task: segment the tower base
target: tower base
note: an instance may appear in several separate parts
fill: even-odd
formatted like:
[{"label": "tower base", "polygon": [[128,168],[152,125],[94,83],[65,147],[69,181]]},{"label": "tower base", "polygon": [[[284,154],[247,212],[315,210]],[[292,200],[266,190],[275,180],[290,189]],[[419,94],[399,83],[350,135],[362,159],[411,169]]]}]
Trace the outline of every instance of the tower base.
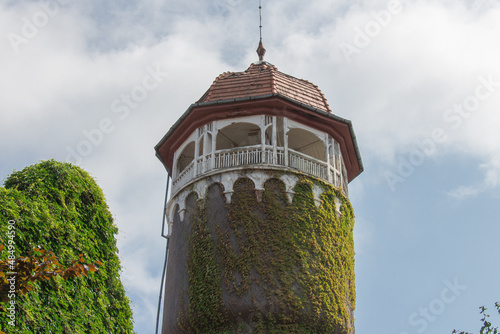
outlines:
[{"label": "tower base", "polygon": [[[243,175],[233,185],[231,200],[228,204],[222,184],[215,183],[209,186],[204,198],[199,198],[194,192],[187,197],[181,214],[178,206],[174,213],[166,285],[162,334],[185,333],[335,333],[354,334],[354,321],[353,312],[355,304],[353,227],[354,219],[350,203],[340,190],[320,180],[295,174],[299,180],[293,188],[293,201],[289,200],[285,184],[277,177],[267,179],[262,190],[256,189],[254,182]],[[322,193],[315,197],[314,189],[321,189]]]}]

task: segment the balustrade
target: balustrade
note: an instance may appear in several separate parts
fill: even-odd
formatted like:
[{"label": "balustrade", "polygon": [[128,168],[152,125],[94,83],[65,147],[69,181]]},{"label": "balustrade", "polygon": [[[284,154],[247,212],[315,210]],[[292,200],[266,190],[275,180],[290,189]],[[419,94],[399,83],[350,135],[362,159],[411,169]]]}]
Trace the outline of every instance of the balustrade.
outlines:
[{"label": "balustrade", "polygon": [[194,178],[194,161],[193,161],[185,168],[177,178],[175,178],[172,185],[174,189],[179,189],[183,187],[186,184],[193,178]]},{"label": "balustrade", "polygon": [[[347,182],[345,172],[338,169],[339,161],[335,160],[329,167],[327,163],[311,157],[307,155],[291,149],[288,150],[288,162],[285,158],[285,149],[282,147],[277,148],[275,156],[273,146],[265,146],[264,151],[260,145],[246,147],[215,151],[215,169],[233,168],[248,165],[266,164],[271,165],[287,166],[313,176],[329,181],[329,173],[331,178],[331,183],[336,187],[342,187],[345,194],[347,195]],[[196,170],[193,161],[185,168],[173,182],[173,191],[177,191],[198,175],[202,175],[207,172],[211,171],[212,161],[212,156],[208,155],[196,159]]]},{"label": "balustrade", "polygon": [[306,155],[290,149],[289,154],[290,167],[300,170],[308,174],[310,174],[323,179],[328,180],[327,168],[328,168],[327,164],[316,159],[310,157]]},{"label": "balustrade", "polygon": [[218,151],[215,152],[215,168],[224,168],[237,167],[245,165],[249,165],[258,164],[262,163],[262,150],[260,145],[258,146],[232,149],[228,150]]}]

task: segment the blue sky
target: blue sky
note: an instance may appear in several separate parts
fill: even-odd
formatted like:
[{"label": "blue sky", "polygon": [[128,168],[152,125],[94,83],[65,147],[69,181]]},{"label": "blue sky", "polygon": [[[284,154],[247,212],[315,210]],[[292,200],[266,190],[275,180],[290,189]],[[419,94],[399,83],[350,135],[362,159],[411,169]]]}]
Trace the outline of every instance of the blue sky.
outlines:
[{"label": "blue sky", "polygon": [[[318,84],[336,115],[352,120],[366,171],[350,184],[350,194],[357,218],[355,231],[357,300],[356,323],[357,333],[419,334],[450,333],[455,328],[474,331],[480,327],[478,307],[499,301],[500,181],[500,3],[495,0],[388,1],[264,0],[264,43],[268,51],[265,58],[283,72]],[[198,99],[222,71],[244,71],[257,57],[255,51],[258,41],[258,1],[228,0],[201,1],[159,0],[97,1],[49,0],[41,1],[5,1],[0,6],[0,179],[40,160],[52,159],[76,162],[92,174],[103,189],[120,231],[118,241],[123,267],[122,278],[134,308],[135,328],[139,334],[153,333],[165,242],[160,236],[166,173],[152,149],[190,104]]]}]

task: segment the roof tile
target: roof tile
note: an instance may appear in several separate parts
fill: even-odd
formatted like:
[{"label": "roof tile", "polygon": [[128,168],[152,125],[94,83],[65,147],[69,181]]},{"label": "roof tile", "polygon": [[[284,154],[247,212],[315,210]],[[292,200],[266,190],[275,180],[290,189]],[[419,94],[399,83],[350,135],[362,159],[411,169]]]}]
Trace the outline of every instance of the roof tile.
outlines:
[{"label": "roof tile", "polygon": [[278,71],[275,66],[264,61],[253,63],[245,72],[226,72],[219,75],[209,89],[198,102],[210,102],[241,98],[262,96],[274,94],[277,94],[295,101],[323,111],[331,113],[330,108],[323,94],[317,86],[306,80],[296,78]]}]

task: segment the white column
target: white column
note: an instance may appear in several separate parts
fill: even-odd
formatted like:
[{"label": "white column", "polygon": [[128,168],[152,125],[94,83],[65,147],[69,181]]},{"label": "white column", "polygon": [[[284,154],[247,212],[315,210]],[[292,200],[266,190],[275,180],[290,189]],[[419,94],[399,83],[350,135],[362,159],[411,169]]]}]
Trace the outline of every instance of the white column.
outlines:
[{"label": "white column", "polygon": [[284,131],[284,164],[285,166],[289,166],[288,155],[288,134],[289,130],[288,125],[288,120],[285,116],[283,119],[284,125],[283,123]]},{"label": "white column", "polygon": [[193,162],[193,176],[197,176],[198,175],[197,166],[198,155],[199,147],[199,129],[196,130],[195,141],[194,159]]},{"label": "white column", "polygon": [[178,152],[180,150],[177,150],[174,154],[173,160],[171,174],[172,172],[172,184],[175,181],[178,176],[177,166]]},{"label": "white column", "polygon": [[277,117],[275,116],[273,116],[272,125],[272,135],[273,153],[273,164],[275,164],[276,165],[278,161],[277,160]]},{"label": "white column", "polygon": [[265,115],[261,115],[260,123],[261,135],[261,163],[267,163],[269,162],[265,161],[265,140],[266,126],[265,121],[266,117]]},{"label": "white column", "polygon": [[207,152],[208,146],[208,125],[204,125],[205,129],[204,133],[203,142],[204,151],[202,157],[202,173],[206,173],[208,168],[207,163],[208,162],[207,159],[209,156],[209,152]]},{"label": "white column", "polygon": [[326,132],[325,134],[325,140],[324,138],[325,144],[325,156],[327,164],[327,178],[329,183],[333,183],[331,170],[330,157],[330,148],[333,144],[329,137],[329,136]]},{"label": "white column", "polygon": [[213,169],[215,168],[215,158],[216,142],[218,130],[217,129],[217,122],[215,121],[213,122],[212,131],[212,140],[211,153],[211,157],[210,168]]}]

